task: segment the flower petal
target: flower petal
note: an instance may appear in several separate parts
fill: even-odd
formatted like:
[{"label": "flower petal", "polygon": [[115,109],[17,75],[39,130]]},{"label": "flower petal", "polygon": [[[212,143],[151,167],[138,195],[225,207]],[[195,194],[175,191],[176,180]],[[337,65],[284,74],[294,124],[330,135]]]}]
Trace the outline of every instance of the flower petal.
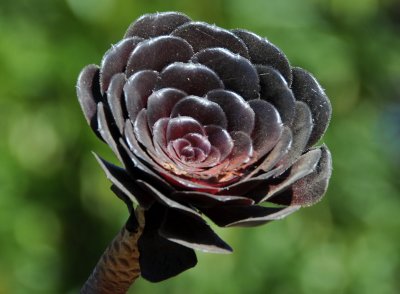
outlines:
[{"label": "flower petal", "polygon": [[281,135],[283,128],[282,122],[279,114],[273,105],[263,100],[259,99],[257,100],[253,100],[249,102],[250,107],[252,108],[255,114],[255,125],[254,129],[252,133],[253,147],[256,154],[257,158],[261,158],[263,156],[273,148],[278,141]]},{"label": "flower petal", "polygon": [[227,128],[228,132],[237,131],[241,131],[250,134],[254,128],[254,124],[255,116],[254,112],[245,100],[240,96],[233,92],[224,90],[214,90],[207,93],[206,97],[207,99],[216,103],[222,108],[227,118],[228,124]]},{"label": "flower petal", "polygon": [[174,107],[171,113],[171,117],[178,117],[185,116],[193,118],[201,124],[204,125],[217,125],[225,129],[226,129],[227,125],[227,120],[224,112],[220,106],[216,103],[200,97],[194,96],[188,96],[179,101]]},{"label": "flower petal", "polygon": [[257,206],[225,206],[216,208],[202,209],[202,212],[210,218],[213,222],[219,226],[223,227],[242,226],[256,226],[261,225],[274,220],[278,220],[283,218],[288,215],[298,210],[301,206],[294,206],[274,208],[269,207]]},{"label": "flower petal", "polygon": [[160,118],[170,117],[171,112],[176,103],[188,95],[184,92],[176,89],[170,88],[166,88],[153,92],[149,97],[147,103],[147,110],[148,124],[151,128]]},{"label": "flower petal", "polygon": [[120,73],[114,75],[111,80],[110,84],[107,91],[107,101],[113,117],[118,128],[121,134],[123,133],[124,121],[124,116],[123,109],[124,101],[122,101],[123,97],[123,88],[126,82],[126,77],[124,73]]},{"label": "flower petal", "polygon": [[192,215],[196,218],[196,217],[201,219],[201,215],[193,209],[192,209],[173,200],[164,195],[157,189],[145,181],[138,179],[136,181],[141,188],[142,188],[153,196],[157,201],[163,205],[167,206],[167,207],[176,209]]},{"label": "flower petal", "polygon": [[212,146],[216,148],[220,153],[220,157],[219,160],[221,161],[225,159],[231,152],[233,148],[234,144],[234,143],[231,137],[227,131],[219,126],[213,125],[209,125],[205,127],[205,129],[208,139]]},{"label": "flower petal", "polygon": [[96,154],[94,153],[96,159],[102,168],[106,175],[108,179],[130,199],[133,203],[138,204],[142,207],[146,209],[150,207],[153,204],[154,200],[150,195],[146,193],[137,185],[135,183],[131,176],[123,169],[112,164],[106,161]]},{"label": "flower petal", "polygon": [[261,92],[260,94],[261,98],[273,104],[280,114],[281,117],[284,124],[290,125],[293,120],[295,109],[295,100],[294,96],[292,92],[287,85],[287,83],[279,72],[272,67],[259,65],[257,68],[260,78]]},{"label": "flower petal", "polygon": [[158,77],[158,72],[149,70],[145,70],[136,73],[130,77],[124,87],[125,101],[126,106],[129,117],[134,122],[139,111],[146,106],[148,97],[151,95],[155,87]]},{"label": "flower petal", "polygon": [[155,38],[143,41],[138,45],[132,53],[127,64],[126,73],[128,77],[141,70],[151,70],[160,71],[168,65],[174,62],[186,62],[194,55],[192,47],[184,40],[180,38],[171,36],[161,36]]},{"label": "flower petal", "polygon": [[265,39],[255,34],[245,30],[233,30],[234,34],[238,36],[246,44],[252,63],[255,64],[269,65],[278,70],[286,80],[290,87],[292,81],[292,77],[291,68],[288,60],[284,53],[278,48],[274,45]]},{"label": "flower petal", "polygon": [[327,189],[329,180],[332,172],[332,162],[330,153],[326,146],[321,146],[321,157],[315,170],[310,174],[304,177],[293,184],[290,189],[267,200],[276,203],[287,203],[291,205],[311,206],[321,200]]},{"label": "flower petal", "polygon": [[97,106],[97,118],[98,130],[100,134],[103,139],[109,146],[114,153],[118,158],[122,162],[122,158],[120,154],[118,145],[117,145],[115,137],[118,135],[112,134],[112,130],[109,124],[109,120],[111,119],[110,115],[106,115],[106,111],[104,106],[102,102],[99,102]]},{"label": "flower petal", "polygon": [[199,51],[206,48],[219,47],[227,49],[234,53],[239,54],[247,59],[249,56],[245,45],[242,40],[229,31],[224,29],[201,22],[190,22],[181,26],[171,33],[173,35],[178,36],[188,41],[189,44],[191,44],[195,52]]},{"label": "flower petal", "polygon": [[169,209],[163,223],[160,228],[160,235],[169,240],[190,248],[212,253],[232,253],[232,248],[221,239],[206,223],[202,218],[194,217],[178,210],[173,209]]},{"label": "flower petal", "polygon": [[249,100],[259,98],[260,87],[258,74],[254,66],[250,62],[249,60],[237,54],[233,54],[228,50],[221,48],[208,48],[198,52],[193,56],[192,61],[204,64],[218,74],[226,88],[237,93],[242,96],[245,100]]},{"label": "flower petal", "polygon": [[305,103],[300,101],[296,101],[296,111],[294,120],[292,126],[293,137],[293,141],[291,147],[289,151],[285,156],[279,163],[279,167],[277,171],[275,177],[281,174],[284,172],[299,158],[306,148],[307,143],[309,139],[313,127],[312,120],[312,116],[309,107]]},{"label": "flower petal", "polygon": [[178,116],[180,117],[176,117],[169,120],[168,125],[166,131],[166,138],[167,142],[171,141],[175,139],[181,138],[190,133],[196,133],[204,135],[205,133],[203,128],[201,124],[196,120],[190,117],[184,116]]},{"label": "flower petal", "polygon": [[320,139],[327,129],[331,116],[332,108],[329,100],[324,91],[314,77],[306,71],[300,68],[293,68],[293,81],[292,90],[297,100],[307,103],[311,110],[314,126],[308,142],[307,147],[313,146]]},{"label": "flower petal", "polygon": [[121,73],[125,71],[125,68],[130,55],[137,45],[144,40],[141,38],[134,37],[130,38],[124,39],[117,44],[112,46],[105,54],[102,60],[100,70],[100,80],[101,92],[102,94],[106,92],[108,88],[110,82],[112,78],[115,74]]},{"label": "flower petal", "polygon": [[85,117],[88,123],[98,136],[99,135],[97,129],[97,103],[102,100],[99,87],[99,66],[91,64],[87,66],[81,71],[77,81],[76,87],[78,99]]},{"label": "flower petal", "polygon": [[169,34],[178,27],[190,21],[190,18],[185,15],[181,13],[173,12],[164,12],[162,13],[146,14],[142,16],[136,21],[131,24],[125,33],[124,38],[128,38],[132,36],[136,36],[141,37],[146,39]]},{"label": "flower petal", "polygon": [[255,204],[253,200],[249,198],[238,196],[226,195],[220,196],[222,195],[216,195],[203,192],[189,191],[178,191],[171,194],[169,197],[179,202],[189,203],[197,207],[213,207],[217,206],[234,205],[232,206],[238,205],[243,206]]},{"label": "flower petal", "polygon": [[273,196],[278,194],[288,188],[294,183],[300,179],[312,173],[316,168],[322,153],[320,149],[313,149],[308,152],[304,154],[294,163],[289,172],[289,173],[285,179],[279,183],[275,185],[271,185],[267,195],[263,198],[260,202],[266,201]]},{"label": "flower petal", "polygon": [[187,93],[188,95],[203,96],[208,92],[214,89],[223,89],[224,85],[215,72],[205,66],[200,64],[184,63],[176,62],[165,68],[161,73],[161,78],[158,84],[157,89],[165,88],[169,87],[179,89]]},{"label": "flower petal", "polygon": [[229,163],[228,170],[232,170],[232,171],[248,162],[253,154],[253,146],[252,141],[249,135],[243,132],[232,132],[230,134],[234,143],[232,151],[229,157]]},{"label": "flower petal", "polygon": [[[246,180],[249,179],[258,173],[263,171],[266,172],[270,171],[289,151],[292,144],[292,132],[289,127],[285,126],[283,130],[282,134],[279,140],[275,146],[271,151],[257,166],[255,170],[248,174],[245,178]],[[255,162],[251,161],[252,165]]]}]

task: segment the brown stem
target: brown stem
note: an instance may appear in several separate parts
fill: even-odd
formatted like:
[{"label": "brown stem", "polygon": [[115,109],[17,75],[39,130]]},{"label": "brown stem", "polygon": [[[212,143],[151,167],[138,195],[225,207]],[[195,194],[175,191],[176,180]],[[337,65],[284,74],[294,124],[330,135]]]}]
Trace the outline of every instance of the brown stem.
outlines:
[{"label": "brown stem", "polygon": [[142,208],[138,208],[135,212],[138,225],[128,231],[126,224],[107,248],[98,262],[92,273],[80,291],[81,294],[125,294],[129,288],[140,275],[139,254],[137,242],[143,230],[144,224],[144,216]]}]

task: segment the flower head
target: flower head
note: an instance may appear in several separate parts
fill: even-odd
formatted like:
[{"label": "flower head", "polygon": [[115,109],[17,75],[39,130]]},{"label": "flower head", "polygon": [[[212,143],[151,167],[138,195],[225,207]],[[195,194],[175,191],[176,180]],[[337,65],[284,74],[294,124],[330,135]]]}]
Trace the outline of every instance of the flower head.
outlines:
[{"label": "flower head", "polygon": [[291,67],[283,52],[267,40],[245,30],[227,30],[205,23],[192,21],[185,15],[174,12],[143,15],[129,27],[123,39],[106,52],[100,66],[90,65],[83,69],[78,79],[77,92],[86,119],[97,135],[110,146],[122,164],[123,168],[114,165],[97,156],[98,161],[113,184],[113,191],[130,206],[134,203],[144,208],[146,223],[139,245],[142,275],[152,281],[160,281],[195,265],[196,259],[193,249],[215,252],[230,252],[231,248],[211,229],[202,216],[206,216],[219,226],[254,226],[280,219],[304,206],[309,206],[320,200],[326,190],[331,173],[331,156],[326,146],[313,147],[324,134],[331,116],[331,108],[329,100],[315,78],[303,69]]}]

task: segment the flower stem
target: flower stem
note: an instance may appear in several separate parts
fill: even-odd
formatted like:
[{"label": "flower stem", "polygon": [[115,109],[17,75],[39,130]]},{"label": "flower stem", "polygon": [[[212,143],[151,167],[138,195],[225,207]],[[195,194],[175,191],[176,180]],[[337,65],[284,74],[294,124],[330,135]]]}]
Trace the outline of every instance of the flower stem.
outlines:
[{"label": "flower stem", "polygon": [[137,243],[139,238],[142,233],[144,225],[144,214],[142,209],[138,207],[117,236],[113,240],[104,252],[90,276],[83,286],[80,292],[82,294],[124,294],[140,275],[139,254]]}]

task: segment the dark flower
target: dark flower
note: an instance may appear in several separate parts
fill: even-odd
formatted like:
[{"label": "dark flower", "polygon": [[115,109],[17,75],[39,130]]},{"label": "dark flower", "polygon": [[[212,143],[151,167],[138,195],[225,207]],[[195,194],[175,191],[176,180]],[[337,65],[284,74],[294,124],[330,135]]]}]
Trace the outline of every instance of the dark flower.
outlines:
[{"label": "dark flower", "polygon": [[113,184],[112,190],[131,207],[134,203],[145,209],[145,229],[139,241],[140,265],[143,277],[151,281],[163,280],[195,265],[197,261],[193,249],[223,253],[233,250],[216,235],[202,217],[206,216],[219,226],[255,226],[285,217],[303,206],[309,206],[320,200],[326,190],[331,173],[331,156],[326,146],[313,147],[325,132],[331,116],[331,105],[323,90],[313,76],[301,68],[291,67],[283,52],[267,40],[245,30],[227,30],[201,22],[194,22],[181,13],[169,12],[144,15],[129,27],[123,39],[106,52],[99,66],[90,64],[82,70],[77,85],[78,97],[87,120],[97,135],[110,146],[125,168],[120,168],[96,156],[100,164]]}]

